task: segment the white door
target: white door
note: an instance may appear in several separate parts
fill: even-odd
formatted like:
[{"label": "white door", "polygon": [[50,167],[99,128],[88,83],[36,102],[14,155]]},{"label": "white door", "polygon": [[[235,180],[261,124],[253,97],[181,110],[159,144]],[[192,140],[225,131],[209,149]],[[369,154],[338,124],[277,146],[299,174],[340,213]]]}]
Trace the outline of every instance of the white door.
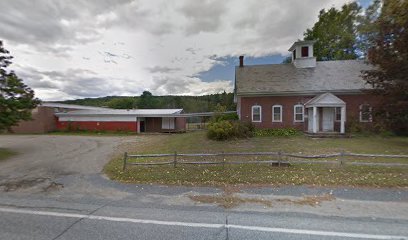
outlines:
[{"label": "white door", "polygon": [[323,108],[322,126],[322,131],[326,132],[330,132],[334,131],[334,108],[325,108],[327,107]]},{"label": "white door", "polygon": [[172,118],[164,117],[162,119],[162,129],[175,129],[175,122],[174,120],[176,119]]}]

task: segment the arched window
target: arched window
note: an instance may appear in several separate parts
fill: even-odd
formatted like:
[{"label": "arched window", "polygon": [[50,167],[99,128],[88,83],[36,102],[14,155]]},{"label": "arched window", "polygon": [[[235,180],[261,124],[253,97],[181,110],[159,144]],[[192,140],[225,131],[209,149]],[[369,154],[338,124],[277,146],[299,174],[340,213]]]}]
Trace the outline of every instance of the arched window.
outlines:
[{"label": "arched window", "polygon": [[301,104],[296,104],[298,105],[294,105],[294,122],[304,122],[304,106]]},{"label": "arched window", "polygon": [[262,120],[262,107],[258,105],[255,105],[253,106],[252,107],[251,113],[252,117],[252,122],[261,122]]},{"label": "arched window", "polygon": [[361,104],[360,107],[360,122],[372,122],[372,107],[368,104]]},{"label": "arched window", "polygon": [[272,122],[282,122],[282,105],[273,105],[272,108]]}]

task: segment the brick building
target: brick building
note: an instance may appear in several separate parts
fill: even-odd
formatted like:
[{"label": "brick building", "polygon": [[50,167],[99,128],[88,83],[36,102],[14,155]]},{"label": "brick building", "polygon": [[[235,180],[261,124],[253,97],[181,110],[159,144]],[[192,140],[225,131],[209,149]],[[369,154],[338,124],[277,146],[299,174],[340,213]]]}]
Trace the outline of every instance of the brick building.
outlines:
[{"label": "brick building", "polygon": [[373,68],[361,60],[323,61],[317,62],[313,54],[313,41],[300,41],[294,43],[289,50],[292,54],[292,64],[278,64],[245,66],[243,56],[240,57],[240,65],[235,68],[235,100],[237,104],[237,111],[241,120],[251,122],[260,128],[274,128],[293,127],[311,133],[345,133],[346,123],[350,121],[357,121],[368,125],[372,120],[372,107],[376,105],[378,99],[374,96],[366,94],[363,90],[369,87],[362,78],[362,70],[369,70]]},{"label": "brick building", "polygon": [[55,113],[58,119],[57,124],[57,130],[77,130],[104,131],[111,131],[142,132],[182,132],[186,131],[186,117],[181,114],[182,109],[133,109],[129,110],[113,109],[105,109],[101,110],[84,110]]},{"label": "brick building", "polygon": [[67,104],[44,102],[32,111],[32,120],[20,122],[17,126],[12,127],[13,133],[45,133],[59,130],[70,131],[82,130],[93,131],[111,131],[142,132],[182,132],[186,131],[186,116],[182,114],[183,109],[137,109],[125,110]]}]

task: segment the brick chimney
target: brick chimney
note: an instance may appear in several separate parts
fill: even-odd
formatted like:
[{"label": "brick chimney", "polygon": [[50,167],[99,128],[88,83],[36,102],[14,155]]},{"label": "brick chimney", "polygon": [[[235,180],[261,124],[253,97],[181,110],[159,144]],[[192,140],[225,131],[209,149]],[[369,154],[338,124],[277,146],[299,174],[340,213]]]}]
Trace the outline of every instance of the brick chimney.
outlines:
[{"label": "brick chimney", "polygon": [[239,59],[240,63],[239,67],[244,67],[244,56],[239,56]]}]

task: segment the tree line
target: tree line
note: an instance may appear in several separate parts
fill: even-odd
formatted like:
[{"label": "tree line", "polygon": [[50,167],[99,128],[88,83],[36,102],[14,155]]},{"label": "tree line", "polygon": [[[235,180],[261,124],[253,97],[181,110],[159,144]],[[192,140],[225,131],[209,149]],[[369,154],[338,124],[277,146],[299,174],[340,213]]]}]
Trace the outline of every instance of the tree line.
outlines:
[{"label": "tree line", "polygon": [[112,96],[97,98],[88,98],[73,100],[62,101],[61,103],[82,105],[103,107],[107,107],[117,109],[152,109],[159,108],[157,109],[182,108],[186,113],[203,112],[209,112],[216,111],[220,106],[224,106],[227,111],[236,111],[236,105],[233,100],[233,93],[226,93],[225,91],[222,93],[199,96],[155,96],[148,91],[144,91],[140,96]]}]

